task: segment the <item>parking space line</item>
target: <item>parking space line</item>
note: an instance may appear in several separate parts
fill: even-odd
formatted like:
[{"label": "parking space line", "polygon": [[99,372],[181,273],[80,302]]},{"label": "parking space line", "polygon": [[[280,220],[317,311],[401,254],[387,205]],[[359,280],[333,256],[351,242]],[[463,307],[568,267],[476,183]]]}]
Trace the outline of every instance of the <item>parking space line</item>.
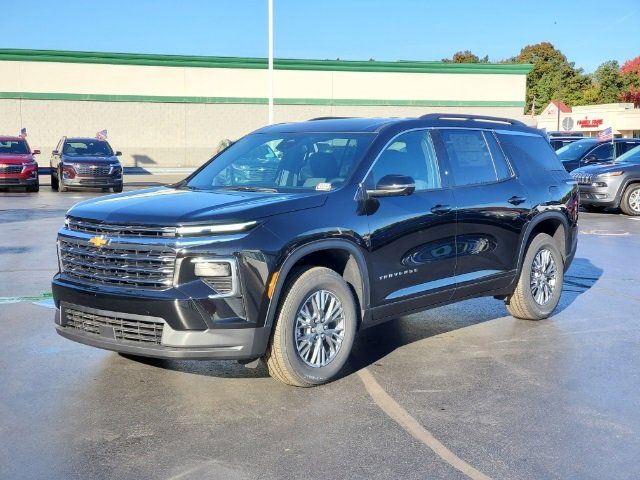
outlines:
[{"label": "parking space line", "polygon": [[481,472],[457,456],[436,438],[427,430],[385,391],[365,367],[357,372],[367,391],[376,404],[393,420],[401,426],[404,430],[429,448],[444,461],[473,480],[490,480],[490,477]]}]

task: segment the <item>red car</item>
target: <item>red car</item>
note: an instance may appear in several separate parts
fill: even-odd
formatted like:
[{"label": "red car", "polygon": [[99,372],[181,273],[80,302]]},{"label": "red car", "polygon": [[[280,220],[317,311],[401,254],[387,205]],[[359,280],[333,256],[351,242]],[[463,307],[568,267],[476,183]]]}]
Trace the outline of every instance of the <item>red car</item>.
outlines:
[{"label": "red car", "polygon": [[39,150],[32,151],[24,138],[13,136],[0,136],[0,188],[20,186],[26,187],[27,192],[37,192],[39,189],[38,165],[35,159],[34,155],[39,154]]}]

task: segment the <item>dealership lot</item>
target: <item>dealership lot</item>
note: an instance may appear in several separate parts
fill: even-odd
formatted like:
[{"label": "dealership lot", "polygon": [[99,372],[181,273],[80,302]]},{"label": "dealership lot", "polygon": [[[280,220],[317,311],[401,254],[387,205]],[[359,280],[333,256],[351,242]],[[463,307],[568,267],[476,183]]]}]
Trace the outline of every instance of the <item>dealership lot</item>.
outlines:
[{"label": "dealership lot", "polygon": [[[535,323],[512,319],[500,301],[477,299],[410,316],[361,332],[345,376],[329,385],[306,390],[287,387],[269,378],[262,365],[252,370],[231,362],[136,360],[64,340],[56,335],[48,292],[56,268],[55,233],[72,203],[102,194],[94,192],[55,193],[45,186],[39,195],[0,191],[0,328],[0,478],[320,478],[466,478],[456,467],[467,465],[470,477],[476,478],[616,478],[636,478],[640,423],[640,330],[637,322],[640,243],[640,220],[616,214],[581,214],[579,247],[574,263],[565,278],[565,290],[558,311],[551,319]],[[125,190],[171,179],[148,177]]]}]

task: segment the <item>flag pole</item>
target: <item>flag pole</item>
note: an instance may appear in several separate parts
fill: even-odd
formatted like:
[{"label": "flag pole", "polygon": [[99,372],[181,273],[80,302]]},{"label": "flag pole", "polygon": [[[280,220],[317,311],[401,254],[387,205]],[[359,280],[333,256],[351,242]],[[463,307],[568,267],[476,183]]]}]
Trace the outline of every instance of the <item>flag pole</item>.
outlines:
[{"label": "flag pole", "polygon": [[273,87],[273,10],[273,0],[268,0],[268,123],[273,125],[274,119],[274,110]]}]

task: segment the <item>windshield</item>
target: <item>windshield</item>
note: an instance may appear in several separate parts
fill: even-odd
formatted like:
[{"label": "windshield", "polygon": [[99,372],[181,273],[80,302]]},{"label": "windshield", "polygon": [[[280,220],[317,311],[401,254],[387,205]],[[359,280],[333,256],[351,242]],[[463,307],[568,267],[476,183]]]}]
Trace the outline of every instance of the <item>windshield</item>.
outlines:
[{"label": "windshield", "polygon": [[106,141],[96,140],[88,140],[84,141],[78,140],[69,140],[64,143],[63,151],[62,153],[67,156],[112,156],[113,152],[110,146]]},{"label": "windshield", "polygon": [[26,154],[30,153],[29,148],[24,140],[7,140],[3,141],[0,141],[0,155],[7,154]]},{"label": "windshield", "polygon": [[186,183],[186,187],[202,190],[222,189],[252,191],[287,191],[310,190],[328,191],[343,185],[375,137],[374,133],[256,133],[244,137],[225,150]]},{"label": "windshield", "polygon": [[569,161],[574,161],[580,159],[587,152],[593,148],[597,144],[597,140],[580,140],[569,144],[557,150],[556,153],[559,159],[564,162]]},{"label": "windshield", "polygon": [[616,163],[624,162],[627,163],[640,163],[640,146],[637,146],[620,156],[616,159]]}]

